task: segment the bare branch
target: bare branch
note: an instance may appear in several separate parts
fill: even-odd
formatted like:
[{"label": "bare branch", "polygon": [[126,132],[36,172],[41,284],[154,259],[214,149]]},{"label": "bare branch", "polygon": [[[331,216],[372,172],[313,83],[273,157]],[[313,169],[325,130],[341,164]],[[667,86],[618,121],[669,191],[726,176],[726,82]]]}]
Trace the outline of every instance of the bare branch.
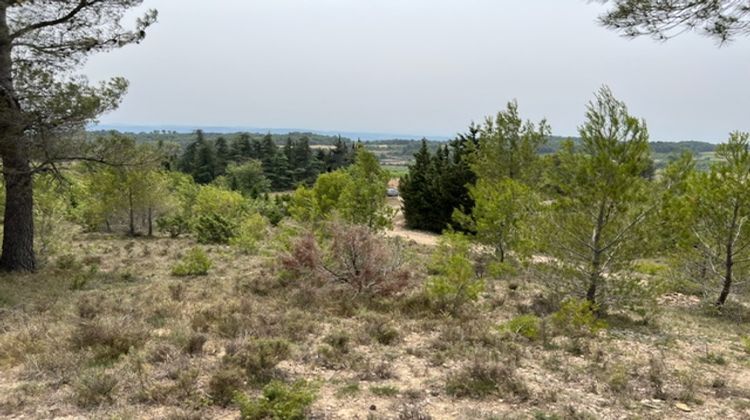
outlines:
[{"label": "bare branch", "polygon": [[38,22],[27,26],[16,31],[11,35],[11,39],[13,40],[33,31],[47,27],[59,25],[67,22],[71,20],[83,10],[88,7],[104,1],[105,0],[80,0],[78,4],[74,8],[64,15],[56,19]]}]

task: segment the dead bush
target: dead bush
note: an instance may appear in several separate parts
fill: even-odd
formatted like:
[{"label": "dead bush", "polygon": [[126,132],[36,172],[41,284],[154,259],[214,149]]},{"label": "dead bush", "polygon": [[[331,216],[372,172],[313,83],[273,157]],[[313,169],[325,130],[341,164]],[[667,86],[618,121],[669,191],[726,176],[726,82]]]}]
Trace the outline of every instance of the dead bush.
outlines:
[{"label": "dead bush", "polygon": [[147,329],[141,324],[129,317],[99,317],[92,320],[80,320],[70,339],[75,349],[89,348],[95,352],[98,359],[107,361],[117,359],[120,355],[127,354],[131,348],[138,348],[145,342],[148,335]]},{"label": "dead bush", "polygon": [[250,340],[238,343],[227,347],[227,353],[224,357],[224,363],[228,366],[237,366],[245,370],[246,376],[252,383],[262,385],[268,382],[276,376],[276,365],[290,357],[291,353],[290,345],[288,341],[277,339],[261,339],[259,340]]},{"label": "dead bush", "polygon": [[316,360],[318,364],[328,369],[339,370],[351,367],[353,358],[357,358],[352,353],[351,343],[353,338],[345,331],[334,331],[323,338],[324,344],[318,347],[317,351]]},{"label": "dead bush", "polygon": [[209,382],[209,394],[213,402],[218,405],[225,407],[231,402],[234,396],[235,392],[241,389],[245,383],[246,377],[243,371],[236,367],[227,367],[220,370],[213,375]]},{"label": "dead bush", "polygon": [[314,236],[310,232],[302,236],[293,244],[291,251],[281,256],[281,264],[287,274],[296,279],[321,280],[327,283],[347,286],[358,296],[388,296],[396,294],[404,290],[410,277],[410,272],[404,268],[405,260],[405,252],[400,242],[386,238],[373,232],[364,226],[335,223],[330,223],[326,232],[330,239],[323,242],[323,250]]},{"label": "dead bush", "polygon": [[98,315],[104,311],[103,297],[100,295],[94,295],[90,296],[84,296],[80,298],[77,305],[77,309],[79,317],[83,319],[94,319]]},{"label": "dead bush", "polygon": [[332,281],[348,285],[358,294],[377,295],[386,296],[395,294],[403,290],[411,273],[403,269],[404,259],[404,251],[398,241],[389,240],[380,235],[376,235],[369,229],[363,226],[332,224],[331,229],[332,241],[326,261],[323,266]]},{"label": "dead bush", "polygon": [[394,322],[385,317],[373,316],[366,321],[365,328],[366,334],[380,344],[385,345],[394,345],[400,338],[399,330]]},{"label": "dead bush", "polygon": [[111,402],[118,383],[117,377],[101,369],[91,369],[83,372],[74,385],[75,398],[77,405],[83,408],[94,407],[106,402]]},{"label": "dead bush", "polygon": [[198,333],[191,333],[187,338],[185,343],[183,347],[184,352],[190,355],[200,355],[203,351],[203,347],[208,339],[206,335]]},{"label": "dead bush", "polygon": [[393,379],[396,377],[393,367],[389,362],[380,362],[374,363],[368,360],[361,363],[358,367],[359,373],[357,378],[364,381],[373,381]]},{"label": "dead bush", "polygon": [[296,279],[315,277],[319,274],[321,263],[321,253],[316,238],[312,232],[306,232],[300,236],[292,243],[291,248],[288,252],[283,253],[279,259],[280,264],[284,271],[285,276]]},{"label": "dead bush", "polygon": [[449,395],[459,398],[469,397],[478,399],[494,395],[506,398],[510,397],[520,401],[526,401],[530,396],[530,392],[523,380],[517,375],[515,364],[511,361],[501,361],[491,357],[479,356],[471,363],[449,376],[446,382],[446,391]]}]

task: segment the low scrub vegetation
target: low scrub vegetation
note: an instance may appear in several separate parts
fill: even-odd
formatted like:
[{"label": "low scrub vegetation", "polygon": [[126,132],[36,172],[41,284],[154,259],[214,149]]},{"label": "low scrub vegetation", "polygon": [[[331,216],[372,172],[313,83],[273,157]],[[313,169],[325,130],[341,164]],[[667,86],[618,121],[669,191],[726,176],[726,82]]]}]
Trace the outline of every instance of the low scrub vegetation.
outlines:
[{"label": "low scrub vegetation", "polygon": [[240,418],[244,420],[282,419],[297,420],[304,420],[307,416],[309,407],[315,399],[315,391],[308,383],[300,381],[289,385],[279,382],[272,382],[264,388],[261,396],[256,399],[250,399],[240,393],[236,397],[236,401],[240,409]]},{"label": "low scrub vegetation", "polygon": [[[545,123],[527,124],[520,119],[516,103],[436,154],[423,148],[405,180],[403,204],[385,194],[389,178],[373,154],[360,146],[322,176],[294,172],[296,191],[267,197],[265,193],[289,182],[252,159],[228,163],[219,176],[191,166],[182,175],[153,165],[101,168],[92,164],[70,164],[71,186],[56,193],[39,177],[39,208],[47,234],[38,249],[46,255],[36,273],[0,273],[0,417],[233,418],[259,419],[332,418],[673,418],[689,413],[697,418],[750,416],[744,373],[750,352],[745,324],[750,317],[744,279],[745,225],[741,205],[734,229],[731,221],[745,182],[727,182],[745,162],[747,139],[739,134],[717,149],[718,163],[706,174],[697,174],[687,156],[654,174],[647,152],[645,126],[628,116],[625,106],[604,89],[590,105],[581,144],[563,146],[553,157],[539,154],[548,132]],[[117,136],[94,142],[131,151],[126,154],[166,157],[157,150]],[[448,228],[438,237],[404,229],[404,223],[433,230]],[[51,220],[81,228],[63,236]],[[204,151],[214,147],[204,138],[194,145]],[[717,219],[731,224],[718,230]]]},{"label": "low scrub vegetation", "polygon": [[176,276],[206,276],[213,264],[205,252],[200,248],[196,247],[191,249],[172,269],[172,274]]}]

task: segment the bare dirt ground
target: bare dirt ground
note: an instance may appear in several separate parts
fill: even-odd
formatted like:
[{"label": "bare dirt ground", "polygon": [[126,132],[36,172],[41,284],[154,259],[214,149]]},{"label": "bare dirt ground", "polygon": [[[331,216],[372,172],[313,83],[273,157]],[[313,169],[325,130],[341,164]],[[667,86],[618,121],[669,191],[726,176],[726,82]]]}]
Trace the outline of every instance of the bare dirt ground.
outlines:
[{"label": "bare dirt ground", "polygon": [[[662,297],[661,313],[648,325],[617,319],[608,320],[609,327],[594,336],[575,338],[555,335],[538,342],[505,331],[500,326],[520,314],[543,313],[538,274],[532,271],[507,279],[488,279],[488,289],[477,304],[458,318],[426,311],[420,305],[421,284],[425,281],[422,247],[417,247],[412,287],[402,296],[366,303],[303,284],[281,282],[273,256],[244,256],[224,246],[204,247],[215,265],[206,277],[175,278],[169,269],[194,243],[185,239],[127,239],[99,236],[81,236],[70,247],[71,255],[36,274],[21,276],[0,275],[0,417],[13,419],[154,418],[190,419],[207,418],[233,419],[239,416],[237,407],[216,405],[210,383],[227,364],[226,355],[249,344],[280,339],[289,345],[289,353],[272,371],[273,376],[285,381],[304,379],[315,385],[318,395],[308,414],[312,419],[750,419],[750,351],[740,338],[747,334],[748,306],[735,304],[733,312],[719,316],[707,314],[697,298],[673,292]],[[450,388],[464,384],[491,392],[461,395]],[[255,397],[260,387],[249,382],[240,385],[242,393]]]},{"label": "bare dirt ground", "polygon": [[388,197],[388,205],[397,211],[393,221],[393,228],[387,231],[386,235],[390,237],[399,237],[408,241],[412,241],[420,245],[431,246],[435,246],[440,236],[433,233],[411,230],[406,228],[405,221],[401,207],[401,197]]}]

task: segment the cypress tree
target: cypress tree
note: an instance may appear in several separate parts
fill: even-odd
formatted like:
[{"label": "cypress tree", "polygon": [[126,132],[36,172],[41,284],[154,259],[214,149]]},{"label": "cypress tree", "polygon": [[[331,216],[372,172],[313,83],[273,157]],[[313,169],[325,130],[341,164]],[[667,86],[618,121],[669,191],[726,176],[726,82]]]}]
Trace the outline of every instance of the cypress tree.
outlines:
[{"label": "cypress tree", "polygon": [[203,132],[200,130],[197,131],[198,138],[196,144],[195,159],[192,172],[191,173],[196,183],[205,184],[212,182],[216,178],[218,166],[215,152],[211,144],[205,140]]},{"label": "cypress tree", "polygon": [[215,142],[215,146],[217,165],[217,175],[221,175],[225,173],[227,165],[231,158],[231,153],[229,147],[225,138],[220,136]]},{"label": "cypress tree", "polygon": [[422,144],[420,149],[415,155],[415,162],[409,166],[409,172],[401,178],[399,186],[401,195],[403,200],[403,211],[405,218],[407,227],[414,229],[420,229],[431,230],[432,224],[432,210],[435,203],[432,185],[434,172],[432,170],[433,162],[426,140],[422,140]]}]

